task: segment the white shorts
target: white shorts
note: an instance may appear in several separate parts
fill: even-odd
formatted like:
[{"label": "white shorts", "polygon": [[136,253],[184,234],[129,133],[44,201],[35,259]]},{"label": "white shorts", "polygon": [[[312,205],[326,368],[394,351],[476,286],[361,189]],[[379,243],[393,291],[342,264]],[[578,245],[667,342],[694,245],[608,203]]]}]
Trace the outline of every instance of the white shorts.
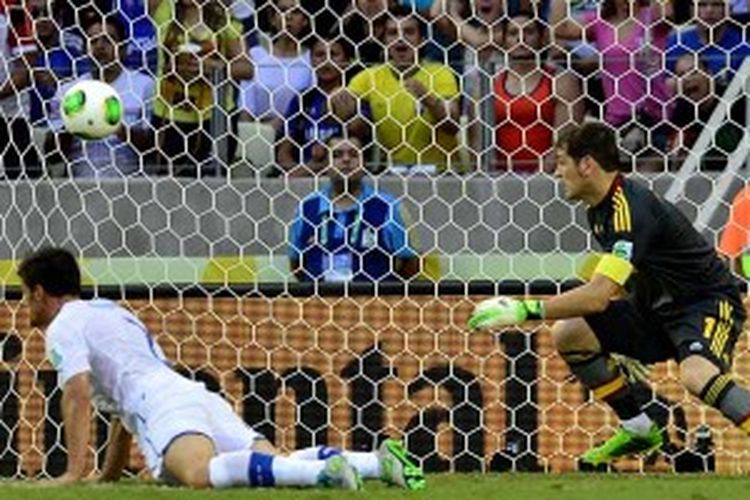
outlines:
[{"label": "white shorts", "polygon": [[253,430],[236,414],[228,403],[218,395],[207,390],[203,384],[183,379],[177,381],[173,379],[169,383],[155,390],[144,390],[141,394],[137,412],[134,416],[135,432],[138,443],[153,477],[164,480],[169,480],[162,467],[164,454],[173,440],[182,435],[191,434],[203,434],[212,440],[218,453],[250,449],[256,440],[265,439],[263,435]]}]

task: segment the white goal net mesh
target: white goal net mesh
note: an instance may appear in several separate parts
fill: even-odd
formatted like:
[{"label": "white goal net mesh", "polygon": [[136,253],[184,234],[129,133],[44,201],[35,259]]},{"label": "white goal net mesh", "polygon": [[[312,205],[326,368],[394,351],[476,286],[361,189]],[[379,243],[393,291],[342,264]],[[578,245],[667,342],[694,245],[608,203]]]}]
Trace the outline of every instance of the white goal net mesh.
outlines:
[{"label": "white goal net mesh", "polygon": [[[177,368],[223,394],[243,417],[284,450],[315,444],[371,449],[385,436],[400,437],[428,471],[575,471],[580,454],[616,430],[616,417],[577,384],[553,349],[546,324],[490,335],[470,335],[465,326],[474,302],[492,293],[547,295],[558,292],[595,248],[581,208],[564,201],[554,178],[553,141],[570,124],[602,119],[618,134],[623,167],[664,195],[687,161],[695,165],[676,202],[693,219],[706,220],[704,235],[717,244],[734,195],[746,179],[748,110],[743,93],[726,94],[733,79],[748,88],[741,66],[749,51],[746,2],[710,1],[413,0],[237,0],[8,0],[0,6],[0,270],[5,294],[0,307],[0,477],[59,475],[66,463],[56,378],[44,356],[42,332],[30,329],[14,270],[19,258],[44,245],[63,245],[81,258],[89,291],[121,301],[144,320]],[[709,470],[737,473],[750,469],[749,439],[681,389],[675,364],[656,365],[647,376],[655,391],[641,387],[639,397],[670,438],[661,453],[643,461],[623,461],[618,471]],[[117,134],[101,140],[83,140],[66,133],[59,110],[65,90],[81,79],[107,80],[122,97],[124,125]],[[750,346],[744,333],[736,347],[734,369],[741,382],[750,376]],[[92,437],[98,461],[106,440],[107,419],[101,415]],[[137,475],[144,462],[135,451],[128,467]],[[718,195],[718,208],[707,216],[700,210]]]}]

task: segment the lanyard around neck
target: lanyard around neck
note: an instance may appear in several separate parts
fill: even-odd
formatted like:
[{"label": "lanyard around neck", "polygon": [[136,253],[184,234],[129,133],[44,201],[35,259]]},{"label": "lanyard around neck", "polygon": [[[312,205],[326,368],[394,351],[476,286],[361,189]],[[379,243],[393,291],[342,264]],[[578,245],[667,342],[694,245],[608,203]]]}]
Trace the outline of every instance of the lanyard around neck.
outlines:
[{"label": "lanyard around neck", "polygon": [[[362,224],[362,210],[363,212],[362,204],[358,202],[358,205],[354,221],[352,225],[348,227],[349,241],[349,246],[355,246],[360,236]],[[322,247],[328,246],[329,234],[328,226],[332,221],[336,222],[332,203],[331,206],[327,212],[327,216],[324,218],[320,227],[320,239]],[[345,226],[344,230],[345,234],[347,229]]]}]

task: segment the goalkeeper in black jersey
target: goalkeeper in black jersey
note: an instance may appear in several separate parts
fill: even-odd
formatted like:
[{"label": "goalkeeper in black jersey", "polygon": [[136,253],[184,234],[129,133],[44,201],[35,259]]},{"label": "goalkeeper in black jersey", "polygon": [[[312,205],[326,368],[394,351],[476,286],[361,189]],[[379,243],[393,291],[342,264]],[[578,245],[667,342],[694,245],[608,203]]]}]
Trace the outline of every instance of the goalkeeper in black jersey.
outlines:
[{"label": "goalkeeper in black jersey", "polygon": [[635,402],[625,376],[610,358],[610,353],[619,353],[646,363],[674,359],[679,363],[681,381],[689,392],[720,411],[740,428],[750,434],[750,392],[736,383],[730,375],[733,350],[746,316],[737,282],[717,253],[676,207],[660,198],[644,186],[621,175],[615,134],[608,126],[589,122],[568,132],[556,145],[556,176],[561,179],[567,199],[585,202],[590,228],[604,251],[587,284],[546,300],[517,300],[501,296],[479,303],[468,324],[474,330],[521,323],[530,319],[558,320],[551,330],[557,350],[580,381],[611,407],[620,418],[621,428],[611,439],[583,454],[582,462],[593,465],[607,463],[620,456],[654,451],[662,445],[662,432]]}]

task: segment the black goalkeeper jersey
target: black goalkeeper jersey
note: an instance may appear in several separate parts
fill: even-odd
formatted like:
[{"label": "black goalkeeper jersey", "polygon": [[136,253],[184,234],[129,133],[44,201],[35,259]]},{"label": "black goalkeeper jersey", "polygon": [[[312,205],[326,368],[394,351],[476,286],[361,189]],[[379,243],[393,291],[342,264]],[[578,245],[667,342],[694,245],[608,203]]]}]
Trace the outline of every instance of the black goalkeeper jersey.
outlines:
[{"label": "black goalkeeper jersey", "polygon": [[658,313],[671,313],[681,306],[699,299],[726,294],[737,306],[741,306],[738,283],[712,246],[702,237],[683,213],[670,203],[658,197],[648,188],[637,182],[619,175],[615,179],[606,198],[596,206],[588,209],[587,214],[590,227],[604,252],[611,253],[629,261],[636,268],[624,286],[632,299],[639,306],[648,308]]}]

